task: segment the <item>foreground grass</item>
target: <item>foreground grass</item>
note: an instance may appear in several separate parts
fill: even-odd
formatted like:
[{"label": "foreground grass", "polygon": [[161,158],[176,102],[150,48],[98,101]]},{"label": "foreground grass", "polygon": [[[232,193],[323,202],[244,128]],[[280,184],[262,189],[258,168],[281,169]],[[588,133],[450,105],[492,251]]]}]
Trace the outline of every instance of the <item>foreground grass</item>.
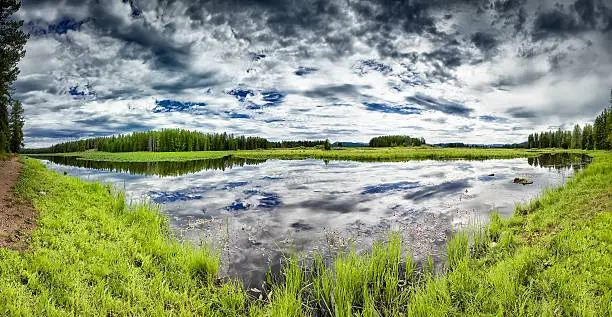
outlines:
[{"label": "foreground grass", "polygon": [[33,233],[29,252],[22,253],[0,248],[0,315],[44,316],[71,315],[105,316],[183,314],[207,316],[240,314],[244,311],[245,294],[236,283],[214,286],[219,263],[216,255],[204,249],[200,250],[178,243],[170,234],[166,220],[161,214],[148,206],[125,206],[123,195],[117,194],[110,187],[60,175],[46,170],[42,163],[26,158],[21,180],[16,189],[23,199],[30,199],[40,214],[37,228]]},{"label": "foreground grass", "polygon": [[102,161],[131,162],[178,161],[220,158],[229,155],[241,158],[264,159],[307,159],[352,160],[375,161],[391,161],[437,159],[495,159],[529,157],[535,157],[542,153],[561,152],[584,152],[579,150],[513,149],[491,149],[457,148],[411,147],[400,147],[396,148],[335,148],[331,150],[315,149],[310,148],[226,151],[177,152],[135,152],[113,153],[93,151],[69,153],[43,154],[54,156],[71,156],[89,160]]},{"label": "foreground grass", "polygon": [[41,214],[38,227],[34,233],[30,252],[0,251],[0,315],[178,315],[327,316],[457,316],[461,315],[498,316],[611,316],[612,309],[612,153],[592,152],[594,162],[562,187],[546,191],[541,198],[517,208],[513,218],[503,219],[493,213],[491,225],[456,234],[448,243],[445,274],[434,275],[430,264],[418,268],[406,257],[398,235],[391,235],[387,242],[377,243],[368,254],[346,253],[328,264],[319,256],[307,267],[296,257],[289,257],[281,280],[269,287],[261,299],[249,299],[238,283],[215,283],[217,259],[213,253],[178,243],[172,238],[165,220],[157,211],[146,206],[126,207],[121,197],[105,186],[85,182],[49,171],[33,160],[26,160],[26,169],[17,190],[26,198],[31,199]]}]

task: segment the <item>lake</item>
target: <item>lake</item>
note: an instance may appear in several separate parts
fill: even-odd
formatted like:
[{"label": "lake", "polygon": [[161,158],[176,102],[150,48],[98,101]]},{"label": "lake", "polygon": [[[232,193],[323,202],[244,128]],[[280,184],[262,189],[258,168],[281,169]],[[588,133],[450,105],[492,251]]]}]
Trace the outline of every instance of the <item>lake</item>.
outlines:
[{"label": "lake", "polygon": [[[128,199],[135,201],[145,199],[160,204],[174,231],[184,239],[199,245],[208,244],[222,251],[221,269],[225,275],[239,278],[249,287],[259,287],[268,271],[278,272],[283,256],[297,252],[306,258],[316,252],[329,256],[353,247],[359,251],[368,250],[376,240],[383,239],[392,231],[400,231],[404,243],[415,260],[420,261],[430,254],[439,264],[443,258],[443,247],[448,236],[464,226],[487,222],[490,210],[497,210],[503,216],[510,217],[517,203],[524,203],[538,196],[544,188],[559,186],[591,160],[585,155],[549,154],[534,158],[472,161],[464,160],[445,161],[369,162],[308,160],[251,160],[228,157],[220,159],[178,162],[140,163],[117,163],[88,161],[65,157],[39,157],[48,168],[87,180],[110,183],[125,191]],[[512,182],[515,177],[530,179],[534,184],[523,185]]]}]

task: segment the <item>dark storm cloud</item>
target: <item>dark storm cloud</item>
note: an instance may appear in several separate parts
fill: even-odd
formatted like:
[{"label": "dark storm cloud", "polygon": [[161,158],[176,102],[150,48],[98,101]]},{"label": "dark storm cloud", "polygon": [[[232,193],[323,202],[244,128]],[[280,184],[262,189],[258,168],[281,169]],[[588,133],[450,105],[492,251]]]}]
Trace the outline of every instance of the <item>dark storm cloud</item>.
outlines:
[{"label": "dark storm cloud", "polygon": [[507,114],[514,118],[523,119],[535,118],[539,115],[534,111],[527,109],[529,108],[523,107],[513,107],[506,110]]},{"label": "dark storm cloud", "polygon": [[585,31],[594,30],[607,31],[612,13],[607,5],[602,2],[596,2],[596,0],[578,0],[567,6],[559,5],[553,9],[540,12],[536,15],[533,27],[533,34],[534,39],[539,40],[554,36],[558,37],[570,35]]},{"label": "dark storm cloud", "polygon": [[65,34],[69,31],[79,31],[83,25],[92,20],[89,18],[78,21],[68,17],[65,17],[55,23],[51,23],[45,26],[46,23],[39,21],[30,21],[24,25],[24,29],[32,36],[44,36],[50,34]]},{"label": "dark storm cloud", "polygon": [[304,76],[315,72],[319,70],[318,69],[313,67],[306,67],[300,66],[295,72],[296,75],[299,76]]},{"label": "dark storm cloud", "polygon": [[484,116],[479,116],[479,119],[482,121],[489,122],[504,123],[508,123],[509,121],[508,119],[500,117],[489,115],[482,115]]},{"label": "dark storm cloud", "polygon": [[482,32],[476,32],[471,36],[471,40],[474,45],[483,51],[487,52],[492,50],[496,48],[498,44],[497,41],[493,35],[488,33]]},{"label": "dark storm cloud", "polygon": [[17,93],[22,94],[39,91],[47,92],[53,94],[59,93],[59,89],[55,85],[50,79],[46,77],[37,76],[35,77],[29,77],[24,79],[20,79],[15,82],[13,86],[17,92]]},{"label": "dark storm cloud", "polygon": [[432,97],[422,94],[416,94],[416,95],[406,98],[407,101],[421,106],[426,109],[443,112],[443,113],[453,115],[464,116],[466,117],[470,115],[473,110],[469,108],[462,104],[450,101],[443,99],[436,99]]},{"label": "dark storm cloud", "polygon": [[217,73],[210,70],[209,72],[193,73],[188,72],[181,74],[179,78],[175,80],[165,81],[161,81],[151,85],[151,88],[162,93],[173,94],[177,94],[189,89],[204,89],[219,84],[219,81],[216,79]]},{"label": "dark storm cloud", "polygon": [[86,131],[82,129],[68,129],[46,128],[29,128],[24,131],[25,137],[30,138],[51,138],[56,139],[79,138],[92,137],[107,136],[112,134],[115,132],[98,132]]},{"label": "dark storm cloud", "polygon": [[[121,0],[29,0],[22,5],[27,26],[32,30],[30,58],[14,88],[36,122],[69,120],[84,128],[99,127],[101,132],[145,128],[146,124],[132,126],[122,121],[145,122],[154,116],[158,128],[181,125],[203,128],[183,121],[188,114],[212,116],[208,128],[231,129],[237,133],[272,134],[261,122],[287,122],[289,136],[326,138],[325,133],[367,135],[377,129],[368,126],[381,124],[358,118],[382,112],[389,119],[430,122],[437,125],[457,120],[499,128],[501,123],[538,122],[552,114],[561,120],[582,120],[585,113],[600,111],[599,94],[582,104],[564,96],[569,77],[581,88],[606,81],[612,54],[612,4],[604,0],[419,0],[403,1],[381,0]],[[190,101],[205,100],[209,107],[197,113],[178,107],[161,108],[153,115],[153,99]],[[106,117],[77,114],[78,109],[92,111],[112,106],[123,117],[122,111],[142,111],[145,117],[113,121]],[[342,121],[346,112],[358,120],[327,130],[330,120]],[[450,128],[449,133],[468,133],[474,129],[463,122]],[[66,129],[52,136],[69,138],[77,132]],[[316,123],[305,116],[313,109],[320,112]],[[364,124],[356,133],[344,128],[347,124]],[[224,124],[227,118],[246,123],[242,125]],[[499,91],[506,90],[513,94],[510,102]],[[297,128],[295,122],[310,122]],[[576,104],[572,110],[564,101]],[[351,108],[338,108],[333,105],[347,105]],[[551,98],[542,98],[542,94],[552,94]],[[531,108],[531,100],[538,110]]]},{"label": "dark storm cloud", "polygon": [[360,90],[363,89],[371,88],[370,86],[358,85],[346,84],[338,85],[318,87],[301,93],[306,97],[315,98],[321,98],[338,99],[342,97],[346,97],[350,96],[361,95]]},{"label": "dark storm cloud", "polygon": [[[75,7],[85,8],[88,12],[89,17],[84,20],[77,21],[68,16],[61,17],[59,21],[49,24],[47,32],[64,33],[68,30],[78,30],[84,25],[91,28],[102,36],[108,36],[122,41],[126,47],[135,47],[139,50],[143,50],[149,53],[151,59],[156,63],[157,67],[165,67],[175,70],[186,69],[187,64],[190,53],[190,45],[176,42],[170,34],[164,34],[152,26],[145,20],[140,19],[128,24],[123,17],[110,10],[111,6],[108,2],[89,0],[91,1],[65,1],[64,5]],[[23,5],[25,10],[39,8],[44,4],[57,4],[56,1],[46,0],[48,1],[25,1]],[[133,9],[125,14],[134,14],[134,5],[130,0]],[[70,15],[70,10],[65,10],[63,14]],[[172,30],[167,26],[164,31]]]},{"label": "dark storm cloud", "polygon": [[142,131],[156,128],[154,126],[149,124],[143,123],[146,118],[140,115],[132,114],[122,118],[118,118],[108,115],[89,116],[85,119],[74,120],[74,124],[80,125],[85,131],[94,129],[104,132],[98,132],[110,134],[120,132]]},{"label": "dark storm cloud", "polygon": [[519,9],[520,9],[522,5],[527,1],[525,0],[498,0],[493,3],[495,9],[501,13],[507,13],[514,10]]}]

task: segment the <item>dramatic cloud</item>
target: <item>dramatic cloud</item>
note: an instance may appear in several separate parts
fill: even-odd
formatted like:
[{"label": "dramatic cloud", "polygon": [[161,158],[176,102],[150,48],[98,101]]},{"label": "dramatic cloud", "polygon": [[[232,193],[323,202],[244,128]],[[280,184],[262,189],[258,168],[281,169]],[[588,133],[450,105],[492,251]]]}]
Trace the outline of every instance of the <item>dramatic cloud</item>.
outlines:
[{"label": "dramatic cloud", "polygon": [[373,136],[389,133],[425,137],[428,142],[505,143],[522,141],[532,130],[586,123],[606,104],[612,82],[612,4],[604,0],[503,0],[451,1],[429,0],[399,1],[369,0],[338,1],[326,0],[239,0],[233,1],[211,0],[114,0],[108,1],[86,0],[25,0],[19,15],[25,22],[24,29],[31,34],[19,79],[15,84],[16,97],[23,101],[27,120],[25,131],[27,147],[44,146],[65,140],[143,130],[180,127],[202,131],[257,135],[276,140],[328,138],[333,141],[367,141]]}]

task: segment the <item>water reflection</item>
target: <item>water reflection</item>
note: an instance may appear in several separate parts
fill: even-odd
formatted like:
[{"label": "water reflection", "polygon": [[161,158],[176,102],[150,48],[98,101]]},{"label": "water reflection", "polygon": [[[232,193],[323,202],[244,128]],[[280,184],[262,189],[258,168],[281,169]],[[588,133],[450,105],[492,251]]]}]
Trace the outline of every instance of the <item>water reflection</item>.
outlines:
[{"label": "water reflection", "polygon": [[567,153],[559,153],[555,154],[543,154],[538,157],[528,158],[528,164],[532,166],[546,167],[558,169],[564,169],[569,168],[576,169],[580,169],[586,165],[591,162],[592,158],[587,155],[583,154]]},{"label": "water reflection", "polygon": [[[440,261],[447,236],[465,224],[487,220],[490,211],[495,208],[504,216],[511,216],[516,203],[530,201],[546,187],[558,186],[591,160],[587,157],[556,154],[527,159],[459,161],[357,162],[353,161],[287,160],[252,161],[228,159],[158,164],[156,168],[144,163],[127,163],[90,162],[78,160],[46,161],[49,168],[86,179],[111,183],[125,189],[128,199],[145,198],[161,204],[174,230],[181,233],[184,239],[198,243],[205,242],[223,249],[222,268],[225,274],[239,278],[248,286],[258,287],[269,268],[278,269],[280,257],[292,250],[307,256],[317,251],[329,256],[353,246],[359,251],[368,249],[375,240],[386,236],[391,229],[399,231],[411,254],[418,260],[429,254]],[[512,183],[515,177],[527,178],[534,183],[526,186]]]},{"label": "water reflection", "polygon": [[32,156],[32,157],[52,162],[58,164],[121,173],[125,173],[141,175],[176,176],[199,172],[203,170],[223,170],[230,169],[235,166],[254,165],[264,162],[266,160],[247,159],[228,156],[222,158],[184,161],[139,162],[114,162],[85,160],[74,157],[52,156]]}]

